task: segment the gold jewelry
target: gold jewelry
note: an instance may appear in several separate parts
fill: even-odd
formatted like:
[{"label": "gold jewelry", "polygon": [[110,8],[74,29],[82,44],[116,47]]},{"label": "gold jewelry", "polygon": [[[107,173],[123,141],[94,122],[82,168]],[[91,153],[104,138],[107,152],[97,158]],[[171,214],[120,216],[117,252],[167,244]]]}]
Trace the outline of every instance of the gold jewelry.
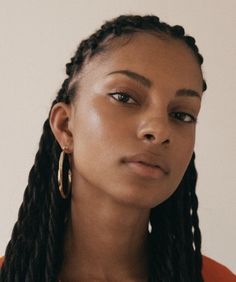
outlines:
[{"label": "gold jewelry", "polygon": [[59,191],[63,199],[67,199],[71,191],[71,184],[72,174],[70,168],[68,169],[67,190],[65,193],[63,185],[65,182],[63,176],[63,167],[65,156],[65,150],[69,149],[67,147],[63,147],[63,151],[62,149],[59,160],[58,177],[58,181]]}]

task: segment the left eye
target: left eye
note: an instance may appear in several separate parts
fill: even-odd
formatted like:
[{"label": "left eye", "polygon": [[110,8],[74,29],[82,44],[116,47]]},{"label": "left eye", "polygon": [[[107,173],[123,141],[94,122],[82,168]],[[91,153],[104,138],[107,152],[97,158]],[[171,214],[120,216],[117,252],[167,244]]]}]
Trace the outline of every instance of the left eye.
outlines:
[{"label": "left eye", "polygon": [[193,116],[190,114],[183,112],[173,112],[175,113],[171,113],[171,117],[172,116],[177,119],[183,122],[190,123],[196,123],[197,121],[197,119]]},{"label": "left eye", "polygon": [[[126,93],[120,92],[117,92],[113,93],[108,94],[113,97],[113,98],[119,102],[123,103],[132,104],[133,104],[132,102],[128,102],[129,100],[133,100],[136,103],[134,99],[129,95]],[[114,96],[117,96],[117,98],[114,98]]]}]

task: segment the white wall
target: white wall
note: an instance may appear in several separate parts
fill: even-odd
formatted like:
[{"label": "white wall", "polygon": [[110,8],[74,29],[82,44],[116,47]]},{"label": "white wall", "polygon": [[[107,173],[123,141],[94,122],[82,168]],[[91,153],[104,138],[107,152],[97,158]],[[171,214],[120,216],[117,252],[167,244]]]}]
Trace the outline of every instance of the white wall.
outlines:
[{"label": "white wall", "polygon": [[14,223],[27,181],[28,173],[32,165],[37,148],[43,122],[48,114],[50,104],[65,77],[64,68],[81,40],[86,37],[101,25],[105,19],[109,19],[122,13],[152,13],[171,24],[180,24],[186,27],[187,31],[197,39],[197,43],[205,59],[204,72],[208,85],[208,90],[205,95],[198,125],[196,151],[199,176],[198,186],[200,225],[203,236],[203,252],[224,264],[236,272],[236,172],[236,141],[235,111],[236,97],[235,70],[236,66],[236,40],[235,33],[236,19],[235,14],[236,4],[234,0],[219,1],[203,0],[194,1],[186,0],[173,1],[147,0],[121,0],[117,1],[105,0],[93,1],[59,0],[35,1],[37,0],[6,1],[0,0],[0,118],[1,122],[0,129],[0,174],[1,180],[0,205],[0,254],[3,254]]}]

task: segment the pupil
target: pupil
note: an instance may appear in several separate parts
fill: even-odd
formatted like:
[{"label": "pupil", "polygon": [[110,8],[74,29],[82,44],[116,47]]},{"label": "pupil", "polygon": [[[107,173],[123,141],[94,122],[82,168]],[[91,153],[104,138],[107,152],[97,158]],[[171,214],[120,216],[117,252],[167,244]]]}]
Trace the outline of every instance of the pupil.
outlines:
[{"label": "pupil", "polygon": [[128,101],[129,97],[128,97],[123,94],[119,94],[119,99],[126,102]]}]

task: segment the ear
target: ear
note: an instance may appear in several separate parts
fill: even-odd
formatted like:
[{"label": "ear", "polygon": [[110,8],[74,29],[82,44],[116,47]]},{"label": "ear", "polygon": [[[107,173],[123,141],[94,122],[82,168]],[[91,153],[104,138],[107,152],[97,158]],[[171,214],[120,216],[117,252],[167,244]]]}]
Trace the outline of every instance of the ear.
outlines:
[{"label": "ear", "polygon": [[57,141],[60,145],[62,149],[66,147],[67,153],[71,153],[73,150],[73,136],[70,128],[70,124],[72,112],[71,105],[66,104],[62,102],[61,102],[54,105],[51,111],[49,120],[51,129]]}]

